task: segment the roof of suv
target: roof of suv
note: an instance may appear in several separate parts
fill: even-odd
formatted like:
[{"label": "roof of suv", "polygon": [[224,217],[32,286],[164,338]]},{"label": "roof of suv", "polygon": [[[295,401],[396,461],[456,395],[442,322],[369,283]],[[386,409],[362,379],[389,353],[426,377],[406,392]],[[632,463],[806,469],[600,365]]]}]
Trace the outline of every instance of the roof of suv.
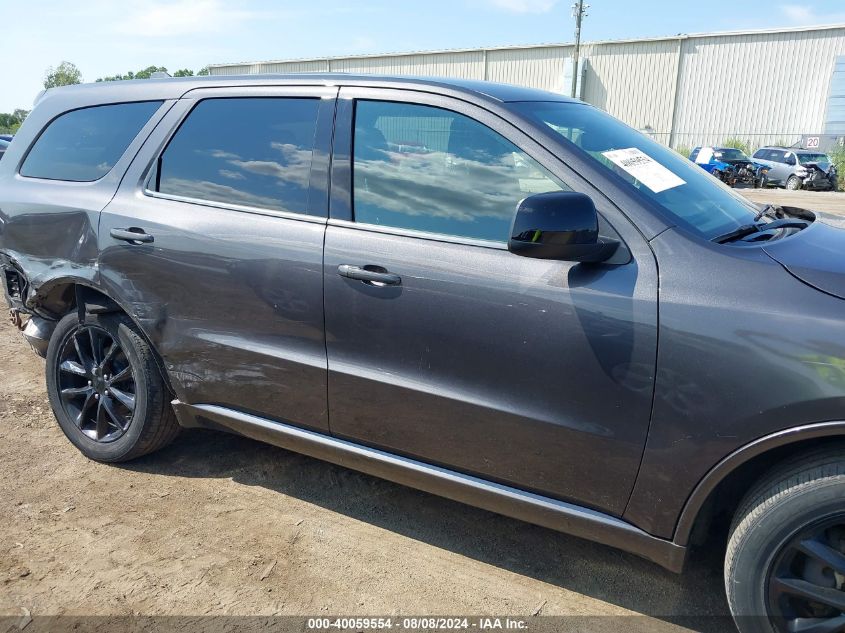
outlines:
[{"label": "roof of suv", "polygon": [[195,89],[217,87],[292,85],[333,86],[363,86],[421,90],[432,89],[441,94],[461,95],[501,102],[531,101],[579,102],[574,99],[550,92],[511,85],[475,80],[402,76],[364,75],[337,73],[303,73],[299,74],[262,74],[211,76],[176,78],[161,78],[81,84],[48,90],[39,97],[38,101],[60,95],[86,101],[114,102],[124,100],[147,99],[176,99]]},{"label": "roof of suv", "polygon": [[765,146],[758,149],[757,151],[764,150],[771,150],[769,149],[788,151],[793,152],[797,154],[803,153],[816,154],[822,154],[826,152],[815,149],[801,148],[778,146]]}]

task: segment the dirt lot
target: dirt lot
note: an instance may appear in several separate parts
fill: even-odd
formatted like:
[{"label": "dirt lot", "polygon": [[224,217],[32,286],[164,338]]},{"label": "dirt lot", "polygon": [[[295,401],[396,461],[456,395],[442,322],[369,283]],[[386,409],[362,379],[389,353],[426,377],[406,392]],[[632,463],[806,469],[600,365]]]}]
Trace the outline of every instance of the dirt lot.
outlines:
[{"label": "dirt lot", "polygon": [[[725,613],[717,558],[693,560],[688,575],[677,577],[633,556],[356,473],[348,470],[238,437],[199,431],[187,432],[167,450],[122,467],[100,465],[85,459],[67,442],[52,417],[43,388],[43,361],[32,354],[18,332],[5,321],[0,327],[0,543],[0,614],[84,614],[491,614],[600,615],[644,614],[657,617]],[[654,620],[647,628],[672,631],[685,629]]]},{"label": "dirt lot", "polygon": [[840,192],[789,191],[782,189],[743,189],[737,190],[752,201],[763,203],[772,203],[809,209],[837,215],[845,215],[845,193]]},{"label": "dirt lot", "polygon": [[727,611],[722,589],[719,547],[695,552],[684,576],[676,576],[634,556],[449,501],[242,438],[200,431],[187,432],[168,450],[121,467],[99,465],[83,458],[65,439],[53,420],[43,388],[43,365],[9,323],[2,322],[0,336],[0,615],[115,615],[257,615],[384,615],[389,614],[642,615],[625,621],[627,630],[725,630],[725,621],[706,618],[679,621],[682,616],[724,616]]}]

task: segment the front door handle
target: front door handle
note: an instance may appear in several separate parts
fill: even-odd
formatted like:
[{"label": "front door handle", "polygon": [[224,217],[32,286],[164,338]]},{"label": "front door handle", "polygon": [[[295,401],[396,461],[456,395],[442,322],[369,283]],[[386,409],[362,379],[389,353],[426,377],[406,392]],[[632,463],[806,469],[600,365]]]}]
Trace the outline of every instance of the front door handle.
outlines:
[{"label": "front door handle", "polygon": [[144,232],[143,229],[132,227],[128,229],[114,228],[110,229],[110,236],[115,239],[132,243],[151,243],[154,241],[154,237]]},{"label": "front door handle", "polygon": [[369,265],[364,267],[343,264],[338,266],[338,273],[343,277],[370,283],[376,285],[397,285],[401,284],[401,277],[394,273],[389,272],[382,267]]}]

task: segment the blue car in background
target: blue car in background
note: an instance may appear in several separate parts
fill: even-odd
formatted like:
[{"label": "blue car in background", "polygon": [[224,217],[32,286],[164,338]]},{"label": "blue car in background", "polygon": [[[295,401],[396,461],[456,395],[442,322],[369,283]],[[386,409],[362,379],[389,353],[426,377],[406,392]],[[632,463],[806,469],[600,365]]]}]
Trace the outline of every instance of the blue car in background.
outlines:
[{"label": "blue car in background", "polygon": [[740,184],[752,186],[756,188],[767,186],[769,167],[753,161],[739,149],[724,147],[701,146],[693,149],[689,158],[705,170],[732,187]]}]

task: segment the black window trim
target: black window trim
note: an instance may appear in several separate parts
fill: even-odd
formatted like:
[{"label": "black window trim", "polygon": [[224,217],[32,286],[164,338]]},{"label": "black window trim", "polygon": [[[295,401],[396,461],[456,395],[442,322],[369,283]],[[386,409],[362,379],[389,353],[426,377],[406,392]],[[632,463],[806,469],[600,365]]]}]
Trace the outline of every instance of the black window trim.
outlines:
[{"label": "black window trim", "polygon": [[621,210],[614,202],[574,169],[561,157],[556,155],[513,122],[480,103],[423,89],[391,88],[372,86],[342,86],[338,94],[332,151],[329,217],[328,225],[367,232],[504,251],[508,250],[507,242],[494,241],[356,222],[352,214],[352,172],[354,125],[354,107],[357,100],[377,101],[436,107],[465,116],[494,131],[568,186],[572,191],[586,194],[595,201],[600,220],[623,245],[626,251],[633,254],[616,224],[622,222],[635,231],[638,238],[644,238],[640,229]]},{"label": "black window trim", "polygon": [[[434,107],[467,117],[498,134],[556,177],[562,180],[574,191],[586,191],[583,186],[570,184],[576,179],[564,179],[551,166],[552,162],[543,160],[508,133],[513,128],[522,134],[517,128],[480,104],[450,96],[418,90],[373,87],[348,86],[341,89],[338,100],[333,150],[331,187],[332,193],[328,225],[375,233],[498,250],[507,251],[507,242],[488,240],[360,222],[354,221],[353,200],[353,177],[355,106],[358,101],[374,101]],[[498,126],[485,122],[473,111],[484,112],[497,120]]]},{"label": "black window trim", "polygon": [[[160,175],[159,165],[162,156],[181,127],[200,102],[213,99],[284,98],[313,99],[319,101],[313,150],[315,157],[318,151],[330,154],[330,141],[334,124],[337,95],[336,87],[329,93],[324,86],[263,86],[240,88],[216,87],[190,91],[178,101],[189,104],[170,128],[161,143],[151,154],[140,180],[140,193],[146,197],[211,208],[321,224],[327,224],[328,200],[323,203],[324,214],[293,212],[163,193],[150,188],[150,181],[155,177],[158,182]],[[309,180],[313,194],[316,159],[312,158]],[[309,212],[316,203],[309,194]],[[329,141],[320,138],[321,134],[325,136],[327,124]],[[297,88],[305,89],[302,93],[290,91]]]},{"label": "black window trim", "polygon": [[[101,182],[113,174],[115,168],[127,157],[129,150],[151,123],[157,124],[175,101],[171,99],[137,99],[115,102],[93,103],[62,111],[58,113],[45,123],[30,143],[17,165],[14,174],[15,178],[48,183],[59,183],[69,186],[90,186]],[[31,152],[43,135],[55,121],[64,116],[78,111],[101,107],[135,104],[136,103],[158,103],[159,106],[144,123],[133,138],[129,142],[126,147],[107,172],[94,180],[70,180],[21,174],[21,170],[25,164]],[[144,140],[149,135],[149,131],[144,136]]]}]

